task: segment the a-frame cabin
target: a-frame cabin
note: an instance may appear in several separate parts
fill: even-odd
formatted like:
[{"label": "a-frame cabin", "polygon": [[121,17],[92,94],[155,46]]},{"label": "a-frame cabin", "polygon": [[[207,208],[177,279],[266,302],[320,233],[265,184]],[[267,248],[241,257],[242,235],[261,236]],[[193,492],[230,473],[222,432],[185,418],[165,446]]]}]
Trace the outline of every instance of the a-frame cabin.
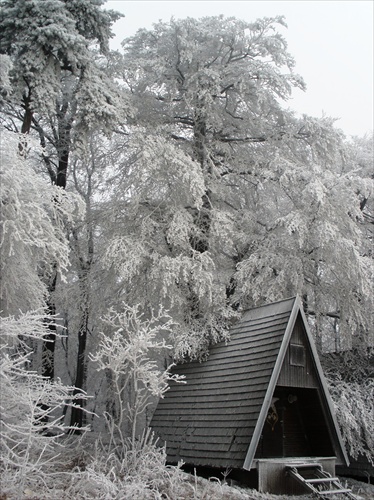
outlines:
[{"label": "a-frame cabin", "polygon": [[[295,297],[246,311],[230,332],[230,340],[212,346],[207,361],[185,363],[176,366],[173,372],[186,375],[186,384],[172,383],[170,389],[160,401],[153,416],[151,426],[155,433],[166,445],[168,461],[172,463],[183,462],[192,466],[232,471],[231,475],[245,481],[263,491],[282,494],[300,493],[301,485],[294,481],[316,483],[314,475],[317,469],[322,471],[322,475],[335,476],[335,464],[349,464],[321,366],[300,298]],[[326,488],[333,488],[330,482]],[[304,480],[309,475],[314,478]]]}]

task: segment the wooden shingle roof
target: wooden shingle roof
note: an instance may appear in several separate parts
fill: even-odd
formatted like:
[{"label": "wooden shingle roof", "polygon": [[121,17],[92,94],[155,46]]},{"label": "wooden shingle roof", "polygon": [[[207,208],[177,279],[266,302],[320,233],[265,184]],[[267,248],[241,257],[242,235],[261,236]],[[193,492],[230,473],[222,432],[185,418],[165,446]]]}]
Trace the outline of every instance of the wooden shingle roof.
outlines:
[{"label": "wooden shingle roof", "polygon": [[[160,400],[151,422],[151,426],[159,438],[167,443],[167,457],[170,462],[182,461],[196,465],[250,469],[282,365],[285,354],[297,316],[303,313],[300,299],[296,297],[286,300],[245,311],[240,321],[231,329],[229,343],[221,342],[211,347],[208,359],[201,363],[197,361],[178,365],[174,368],[173,372],[186,375],[187,384],[172,383],[164,398]],[[337,427],[330,400],[327,393],[326,405],[330,410],[333,426]],[[320,377],[323,391],[327,392],[318,358],[316,367]],[[339,430],[336,428],[339,445],[341,445]],[[318,357],[313,345],[313,356]]]}]

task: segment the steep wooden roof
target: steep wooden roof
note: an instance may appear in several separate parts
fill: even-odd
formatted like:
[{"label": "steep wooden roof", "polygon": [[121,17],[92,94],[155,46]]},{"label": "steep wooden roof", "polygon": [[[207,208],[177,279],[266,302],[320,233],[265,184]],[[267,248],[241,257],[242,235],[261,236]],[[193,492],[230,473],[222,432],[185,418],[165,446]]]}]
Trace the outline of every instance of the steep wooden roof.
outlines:
[{"label": "steep wooden roof", "polygon": [[167,443],[167,454],[169,462],[178,462],[179,460],[196,465],[250,469],[291,336],[296,319],[301,314],[306,327],[329,418],[338,442],[337,446],[340,456],[346,458],[318,358],[308,328],[300,299],[296,297],[246,311],[239,322],[232,329],[229,343],[221,342],[211,347],[208,360],[200,363],[194,362],[179,365],[172,371],[186,376],[186,384],[172,384],[164,399],[160,400],[152,420],[151,425],[156,434]]}]

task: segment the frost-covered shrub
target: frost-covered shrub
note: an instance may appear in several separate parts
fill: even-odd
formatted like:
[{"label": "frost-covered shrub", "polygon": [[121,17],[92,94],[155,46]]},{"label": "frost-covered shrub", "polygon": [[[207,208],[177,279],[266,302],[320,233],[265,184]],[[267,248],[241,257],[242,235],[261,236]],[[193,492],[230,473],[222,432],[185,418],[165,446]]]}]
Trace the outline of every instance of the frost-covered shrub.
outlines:
[{"label": "frost-covered shrub", "polygon": [[0,438],[1,450],[0,473],[2,477],[2,490],[12,494],[14,498],[23,498],[24,491],[28,488],[51,480],[50,476],[54,471],[58,460],[61,436],[70,429],[63,423],[63,410],[65,406],[74,404],[74,399],[85,397],[84,393],[73,397],[73,387],[64,386],[59,380],[51,381],[28,369],[31,352],[24,341],[29,338],[42,340],[50,333],[45,322],[45,311],[22,313],[18,319],[12,317],[2,318],[1,324],[2,332],[0,347],[0,385],[1,389],[0,410]]},{"label": "frost-covered shrub", "polygon": [[65,489],[66,498],[83,499],[144,500],[198,500],[265,500],[287,498],[257,492],[257,491],[228,485],[222,473],[219,478],[213,477],[207,479],[183,472],[183,463],[173,466],[165,466],[165,450],[158,448],[152,437],[151,433],[146,432],[139,441],[139,445],[135,450],[127,448],[124,456],[121,460],[114,454],[107,454],[103,449],[96,446],[91,459],[80,473],[75,473],[71,480],[71,486]]},{"label": "frost-covered shrub", "polygon": [[334,403],[336,414],[342,433],[345,446],[350,456],[356,460],[362,454],[368,461],[374,465],[374,378],[368,377],[361,381],[345,381],[339,376],[330,381],[330,387],[329,387]]},{"label": "frost-covered shrub", "polygon": [[183,377],[172,375],[169,371],[172,365],[165,370],[160,370],[156,360],[150,358],[157,352],[173,349],[171,345],[166,345],[165,340],[156,340],[161,331],[165,335],[170,332],[174,324],[170,316],[161,309],[157,315],[152,314],[147,320],[139,310],[139,306],[132,306],[124,305],[124,311],[119,313],[112,310],[104,320],[108,328],[107,334],[102,333],[102,338],[96,355],[90,354],[90,359],[98,364],[98,370],[106,370],[110,373],[117,410],[115,416],[105,412],[105,417],[111,440],[111,446],[126,448],[124,434],[124,420],[128,420],[131,427],[131,436],[132,450],[136,448],[138,425],[138,419],[152,402],[153,397],[162,397],[168,389],[168,382],[172,380],[182,382]]},{"label": "frost-covered shrub", "polygon": [[[148,428],[138,439],[134,448],[130,438],[124,440],[121,454],[107,446],[103,444],[101,440],[96,440],[93,444],[88,440],[89,434],[83,437],[76,443],[70,442],[74,447],[70,453],[71,459],[70,464],[75,466],[70,468],[68,480],[64,482],[65,498],[87,499],[96,498],[100,499],[135,500],[141,499],[147,500],[165,498],[174,499],[181,498],[181,489],[185,484],[188,477],[181,469],[181,463],[177,466],[166,466],[166,457],[165,448],[158,445],[152,433]],[[59,488],[63,485],[60,474]],[[69,453],[68,449],[64,449],[64,454]]]}]

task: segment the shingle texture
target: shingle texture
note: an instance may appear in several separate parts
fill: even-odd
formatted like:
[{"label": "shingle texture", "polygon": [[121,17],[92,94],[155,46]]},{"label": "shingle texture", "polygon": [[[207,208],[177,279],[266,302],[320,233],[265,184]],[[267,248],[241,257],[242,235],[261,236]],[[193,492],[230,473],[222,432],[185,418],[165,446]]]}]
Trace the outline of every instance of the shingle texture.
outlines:
[{"label": "shingle texture", "polygon": [[246,311],[239,322],[231,329],[230,341],[219,343],[212,347],[207,361],[184,364],[176,366],[173,372],[186,375],[186,384],[172,384],[164,399],[160,401],[150,424],[158,437],[167,443],[167,454],[169,462],[176,462],[180,460],[197,465],[238,468],[243,466],[259,415],[295,300],[293,298],[281,302]]}]

